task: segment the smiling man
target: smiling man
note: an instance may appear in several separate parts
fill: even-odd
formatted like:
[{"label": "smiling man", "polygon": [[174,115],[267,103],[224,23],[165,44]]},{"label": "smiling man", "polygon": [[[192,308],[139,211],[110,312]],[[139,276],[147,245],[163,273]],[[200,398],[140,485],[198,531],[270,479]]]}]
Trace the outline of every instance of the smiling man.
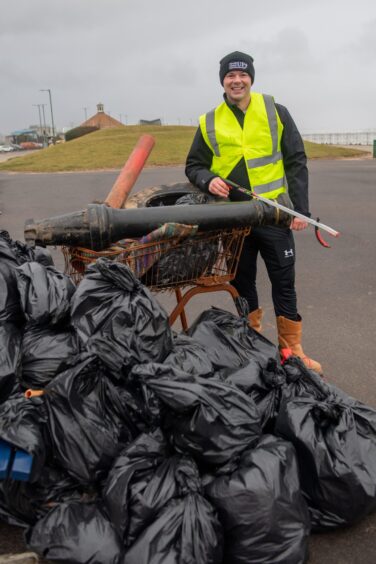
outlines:
[{"label": "smiling man", "polygon": [[[255,76],[253,57],[235,50],[220,61],[219,77],[224,90],[224,101],[214,109],[200,117],[200,123],[187,158],[186,175],[191,182],[203,191],[219,197],[237,201],[245,198],[244,194],[228,186],[226,179],[265,197],[276,200],[285,205],[292,205],[295,210],[310,217],[308,205],[308,174],[304,146],[296,125],[285,107],[275,103],[272,96],[251,91]],[[259,252],[265,263],[272,288],[272,297],[277,323],[279,344],[281,348],[290,348],[294,354],[302,358],[307,367],[322,373],[321,364],[305,355],[301,345],[302,329],[302,319],[298,312],[295,285],[295,248],[292,230],[301,231],[309,225],[303,219],[294,218],[290,229],[273,226],[253,228],[251,234],[246,238],[236,277],[233,283],[240,295],[247,299],[249,307],[249,323],[256,331],[261,331],[262,310],[259,306],[256,284],[257,260]]]}]

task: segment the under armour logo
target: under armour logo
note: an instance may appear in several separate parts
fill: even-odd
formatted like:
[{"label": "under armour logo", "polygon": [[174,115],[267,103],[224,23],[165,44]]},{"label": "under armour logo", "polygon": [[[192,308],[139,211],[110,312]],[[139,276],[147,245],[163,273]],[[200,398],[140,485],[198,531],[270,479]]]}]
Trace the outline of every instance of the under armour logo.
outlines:
[{"label": "under armour logo", "polygon": [[292,248],[288,249],[290,250],[284,250],[284,256],[285,258],[289,258],[294,256],[294,252]]},{"label": "under armour logo", "polygon": [[236,62],[230,62],[229,65],[229,70],[236,69],[246,69],[248,66],[248,64],[242,61],[237,61],[239,62],[234,61]]}]

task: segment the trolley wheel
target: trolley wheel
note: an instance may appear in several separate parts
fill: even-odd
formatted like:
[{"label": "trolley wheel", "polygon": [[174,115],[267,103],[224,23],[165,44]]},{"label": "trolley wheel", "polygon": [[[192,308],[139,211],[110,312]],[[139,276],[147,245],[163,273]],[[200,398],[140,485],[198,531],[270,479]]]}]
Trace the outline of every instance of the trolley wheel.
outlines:
[{"label": "trolley wheel", "polygon": [[175,183],[145,188],[127,199],[123,207],[128,208],[157,207],[161,205],[174,205],[179,198],[187,194],[196,193],[201,193],[201,191],[189,182],[181,182],[179,183]]}]

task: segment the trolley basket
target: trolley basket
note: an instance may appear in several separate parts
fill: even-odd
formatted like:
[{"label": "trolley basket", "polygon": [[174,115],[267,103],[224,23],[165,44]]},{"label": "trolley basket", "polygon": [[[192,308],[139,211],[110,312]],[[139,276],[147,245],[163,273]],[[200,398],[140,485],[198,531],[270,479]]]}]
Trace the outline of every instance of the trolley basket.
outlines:
[{"label": "trolley basket", "polygon": [[[238,297],[237,290],[227,282],[234,280],[245,237],[250,233],[250,227],[208,232],[199,232],[194,236],[182,240],[180,236],[147,243],[140,243],[136,240],[125,240],[100,252],[80,247],[62,247],[65,263],[65,271],[77,285],[82,280],[89,265],[95,263],[97,259],[104,257],[128,265],[141,282],[152,291],[174,291],[178,304],[171,313],[169,318],[171,326],[179,315],[181,318],[183,329],[187,329],[184,307],[194,294],[226,290],[230,292],[234,300]],[[191,287],[184,295],[180,292],[183,287]]]}]

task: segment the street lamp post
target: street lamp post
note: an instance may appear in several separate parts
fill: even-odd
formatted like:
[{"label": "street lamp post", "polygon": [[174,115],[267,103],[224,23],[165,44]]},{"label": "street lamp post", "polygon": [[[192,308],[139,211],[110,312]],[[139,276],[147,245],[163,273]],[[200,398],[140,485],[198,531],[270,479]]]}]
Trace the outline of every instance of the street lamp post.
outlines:
[{"label": "street lamp post", "polygon": [[[39,120],[40,133],[42,133],[43,129],[42,128],[41,111],[40,109],[41,105],[39,104],[33,104],[33,107],[37,107],[38,108]],[[39,140],[38,141],[39,143]]]},{"label": "street lamp post", "polygon": [[44,109],[46,104],[41,104],[43,117],[43,137],[44,145],[47,146],[48,146],[48,142],[46,139],[47,134],[46,129],[47,129],[46,126],[45,111]]},{"label": "street lamp post", "polygon": [[87,121],[87,107],[83,107],[83,108],[85,115],[85,121]]},{"label": "street lamp post", "polygon": [[50,89],[40,89],[40,91],[48,92],[49,94],[50,109],[51,113],[52,129],[53,141],[54,143],[55,133],[55,128],[53,114],[52,102],[51,91]]},{"label": "street lamp post", "polygon": [[45,111],[44,109],[46,104],[40,104],[40,105],[42,108],[43,119],[43,123],[44,133],[46,133],[46,126]]}]

